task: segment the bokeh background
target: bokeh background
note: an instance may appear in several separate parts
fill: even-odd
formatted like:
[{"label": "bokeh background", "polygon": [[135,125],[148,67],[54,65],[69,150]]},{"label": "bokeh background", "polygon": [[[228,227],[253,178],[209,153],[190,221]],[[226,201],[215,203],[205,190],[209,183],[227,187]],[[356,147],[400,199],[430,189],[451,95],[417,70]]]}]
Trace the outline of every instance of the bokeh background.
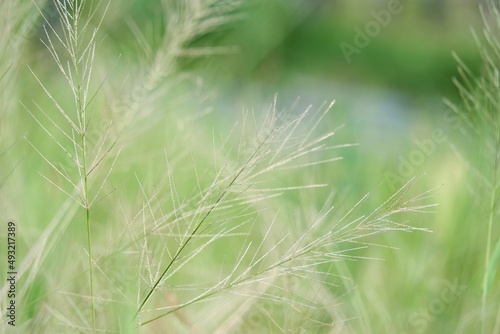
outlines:
[{"label": "bokeh background", "polygon": [[[419,178],[414,194],[433,188],[431,200],[440,204],[429,214],[409,215],[410,225],[427,228],[433,232],[391,233],[375,236],[370,242],[384,246],[359,250],[356,254],[359,258],[346,261],[338,270],[351,276],[337,287],[344,311],[351,319],[354,332],[389,333],[476,333],[480,330],[481,286],[483,277],[487,222],[481,220],[482,201],[474,191],[464,165],[455,151],[464,141],[463,129],[443,100],[460,104],[460,97],[451,78],[458,76],[455,54],[476,74],[481,75],[482,63],[471,29],[481,32],[483,25],[478,0],[356,0],[272,0],[266,1],[250,0],[241,2],[225,24],[213,31],[198,37],[189,44],[201,48],[212,48],[208,55],[180,57],[178,61],[179,71],[188,75],[188,82],[172,89],[164,108],[182,108],[187,111],[208,108],[212,111],[200,121],[210,127],[228,128],[240,117],[242,109],[259,109],[271,102],[277,93],[280,106],[289,106],[299,99],[297,110],[335,100],[335,105],[324,126],[338,128],[338,142],[359,144],[341,151],[342,160],[314,170],[317,176],[327,180],[338,195],[338,206],[348,208],[369,192],[374,192],[369,201],[374,207],[414,176]],[[112,2],[102,27],[104,60],[99,67],[111,66],[116,76],[125,78],[147,54],[138,45],[134,27],[139,27],[153,49],[164,23],[157,1],[124,0]],[[44,35],[42,29],[25,40],[21,56],[25,64],[37,64],[37,74],[48,83],[56,72],[46,48],[39,40]],[[32,89],[36,83],[26,67],[21,65],[18,76],[20,101],[36,100]],[[31,163],[21,163],[20,171],[26,174],[26,184],[40,184],[39,176],[26,173],[30,166],[41,162],[24,148],[18,154]],[[14,117],[17,129],[24,129],[36,142],[43,134],[33,120],[24,117]],[[498,330],[497,302],[498,284],[497,280],[491,299],[491,330]],[[385,25],[379,23],[373,13],[388,13],[391,2],[398,8],[398,13],[389,15]],[[360,31],[366,31],[370,25],[376,28],[361,47],[355,43]],[[42,9],[49,20],[58,20],[48,2]],[[38,220],[45,215],[43,202],[35,201]],[[358,49],[347,58],[342,47],[347,44]],[[203,99],[193,99],[190,94],[194,92]],[[16,166],[10,161],[8,170]]]}]

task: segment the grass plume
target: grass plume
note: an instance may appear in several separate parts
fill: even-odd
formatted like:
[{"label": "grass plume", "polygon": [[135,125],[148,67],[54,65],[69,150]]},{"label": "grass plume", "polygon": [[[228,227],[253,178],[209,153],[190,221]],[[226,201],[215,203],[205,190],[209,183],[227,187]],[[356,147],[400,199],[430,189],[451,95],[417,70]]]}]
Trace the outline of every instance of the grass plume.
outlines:
[{"label": "grass plume", "polygon": [[[140,65],[130,70],[117,54],[114,60],[103,59],[100,52],[112,52],[106,43],[106,21],[112,4],[106,1],[54,0],[51,4],[57,14],[58,22],[44,11],[43,3],[38,4],[38,12],[44,22],[42,42],[51,63],[40,56],[28,70],[40,93],[33,98],[22,100],[19,108],[31,116],[32,127],[26,137],[31,149],[39,155],[32,160],[44,183],[31,180],[39,197],[50,198],[49,203],[31,207],[40,209],[43,227],[25,242],[30,245],[19,266],[19,277],[27,284],[19,289],[19,298],[29,310],[21,320],[26,332],[160,332],[168,328],[174,331],[238,332],[242,331],[337,330],[350,321],[338,306],[337,288],[346,278],[336,271],[336,262],[363,259],[357,252],[371,246],[369,238],[379,233],[425,231],[408,222],[408,214],[428,212],[430,192],[413,195],[414,178],[372,210],[367,208],[373,194],[367,194],[349,208],[336,208],[331,176],[315,172],[341,160],[341,152],[355,145],[337,142],[336,132],[341,128],[330,128],[334,103],[326,103],[318,108],[281,107],[276,95],[264,112],[247,111],[228,133],[216,126],[210,130],[196,117],[204,116],[208,123],[211,119],[200,109],[190,114],[165,102],[192,74],[181,71],[180,60],[234,51],[225,47],[198,47],[192,42],[238,16],[240,3],[232,1],[160,1],[164,24],[152,43],[143,28],[129,20],[128,25],[142,54]],[[255,315],[260,323],[251,323]]]}]

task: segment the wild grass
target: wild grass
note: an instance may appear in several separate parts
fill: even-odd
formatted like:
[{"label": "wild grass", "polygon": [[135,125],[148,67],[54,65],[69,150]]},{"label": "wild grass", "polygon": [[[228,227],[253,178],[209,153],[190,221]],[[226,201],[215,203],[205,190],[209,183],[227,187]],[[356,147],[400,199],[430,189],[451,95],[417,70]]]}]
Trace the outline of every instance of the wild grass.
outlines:
[{"label": "wild grass", "polygon": [[[412,194],[414,178],[372,210],[368,209],[369,193],[347,208],[334,208],[336,198],[330,180],[314,176],[314,170],[340,161],[339,153],[353,145],[335,141],[336,130],[327,126],[334,102],[301,111],[294,106],[282,108],[276,96],[263,114],[247,111],[230,131],[213,127],[212,133],[195,118],[164,102],[177,84],[187,78],[177,65],[178,58],[206,55],[227,49],[190,47],[189,42],[234,18],[234,1],[162,1],[166,24],[155,46],[150,45],[138,26],[129,24],[146,59],[133,73],[131,82],[118,89],[108,60],[100,58],[100,49],[105,47],[105,36],[101,35],[111,3],[104,1],[55,0],[52,4],[58,13],[57,23],[39,11],[45,22],[42,41],[52,59],[52,66],[41,60],[28,68],[40,94],[20,102],[22,112],[30,116],[34,126],[26,136],[31,151],[39,155],[22,166],[24,173],[39,173],[44,183],[32,182],[31,212],[25,216],[44,220],[25,241],[27,249],[19,261],[18,276],[19,327],[26,332],[219,332],[350,331],[349,319],[338,305],[337,289],[346,279],[335,265],[347,260],[368,260],[357,257],[357,251],[371,246],[370,237],[384,232],[408,232],[426,230],[412,225],[408,218],[431,209],[430,192]],[[47,65],[58,75],[42,73]],[[20,181],[23,176],[20,172],[14,181]]]},{"label": "wild grass", "polygon": [[454,80],[463,102],[460,106],[448,103],[459,118],[456,125],[462,129],[462,137],[455,147],[456,151],[467,169],[469,177],[473,185],[470,189],[475,200],[476,212],[480,214],[480,220],[486,226],[485,241],[484,272],[482,282],[481,307],[481,324],[482,332],[500,332],[500,309],[497,302],[493,301],[492,290],[496,288],[495,280],[500,259],[500,236],[498,226],[499,209],[498,192],[500,185],[500,115],[498,111],[500,107],[500,44],[498,37],[500,30],[500,12],[497,4],[493,1],[489,1],[480,9],[485,26],[481,35],[473,33],[482,59],[483,67],[480,75],[474,74],[460,58],[456,56],[460,77]]},{"label": "wild grass", "polygon": [[[328,200],[314,216],[306,218],[305,226],[294,227],[292,222],[285,225],[278,223],[280,215],[265,213],[266,219],[261,218],[262,202],[270,202],[288,192],[308,190],[327,186],[323,184],[303,184],[268,187],[283,170],[298,169],[331,162],[337,158],[297,164],[299,159],[321,151],[329,151],[346,145],[327,145],[326,141],[334,134],[330,133],[311,138],[314,128],[306,127],[306,134],[295,133],[305,119],[307,111],[288,120],[285,114],[277,113],[275,101],[262,127],[258,126],[253,130],[260,132],[255,143],[246,148],[246,140],[241,140],[236,153],[236,164],[230,167],[227,155],[222,161],[222,166],[214,169],[216,173],[207,187],[200,184],[195,167],[196,189],[200,190],[199,194],[187,202],[181,200],[173,177],[169,176],[169,190],[172,195],[171,206],[167,218],[159,214],[159,221],[152,225],[168,229],[161,240],[162,248],[154,243],[141,251],[146,254],[149,278],[137,312],[146,315],[154,313],[140,323],[144,325],[209,298],[214,298],[226,291],[255,298],[262,297],[278,303],[280,299],[265,289],[266,297],[260,289],[251,287],[265,281],[272,288],[282,289],[273,281],[290,276],[300,279],[315,277],[326,286],[332,273],[318,269],[323,264],[335,262],[358,248],[367,246],[360,239],[385,231],[410,231],[419,229],[392,220],[399,213],[424,211],[428,206],[418,204],[426,194],[405,200],[405,193],[411,187],[411,182],[380,206],[369,214],[356,217],[354,213],[366,198],[364,198],[334,224],[328,217],[333,208]],[[145,309],[153,295],[161,291],[160,287],[175,279],[178,271],[187,266],[204,249],[233,233],[242,229],[247,236],[233,251],[233,264],[225,275],[222,266],[220,275],[214,285],[203,288],[190,299],[173,306]],[[252,227],[258,223],[266,225],[259,241],[248,240],[252,234]],[[287,303],[316,307],[317,301],[303,300],[299,302],[288,296]],[[179,286],[172,290],[189,291],[189,285],[185,287]],[[149,263],[150,259],[159,258],[160,265]],[[178,245],[170,251],[165,245]],[[155,275],[151,275],[151,268],[157,268]],[[167,242],[176,231],[174,240]],[[312,124],[320,124],[321,117]],[[269,238],[275,241],[268,245]],[[169,220],[168,226],[162,225]]]}]

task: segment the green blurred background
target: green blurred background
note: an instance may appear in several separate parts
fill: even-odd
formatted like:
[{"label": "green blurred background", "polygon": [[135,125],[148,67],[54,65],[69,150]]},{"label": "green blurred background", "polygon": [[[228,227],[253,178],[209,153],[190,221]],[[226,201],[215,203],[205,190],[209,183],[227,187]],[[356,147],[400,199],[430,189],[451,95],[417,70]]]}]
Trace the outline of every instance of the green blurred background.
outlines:
[{"label": "green blurred background", "polygon": [[[412,225],[429,228],[433,233],[418,232],[409,234],[389,233],[374,237],[371,242],[398,248],[377,247],[358,251],[356,255],[384,260],[347,261],[340,272],[349,272],[353,279],[339,288],[339,295],[343,296],[345,312],[351,317],[356,332],[388,333],[477,333],[480,325],[479,317],[487,222],[477,219],[480,208],[469,191],[465,169],[451,148],[462,140],[461,127],[455,127],[442,100],[460,101],[451,79],[458,74],[453,51],[476,73],[481,74],[481,60],[470,28],[482,30],[478,0],[416,0],[400,1],[400,13],[391,15],[386,26],[379,25],[378,32],[369,37],[369,43],[347,60],[341,48],[342,43],[354,45],[357,32],[376,22],[373,12],[387,11],[389,1],[280,0],[260,1],[244,1],[221,28],[197,38],[191,45],[199,47],[221,47],[220,53],[204,57],[182,57],[178,60],[181,71],[194,74],[196,87],[208,97],[203,103],[214,109],[205,121],[210,124],[229,126],[239,117],[243,108],[257,108],[270,102],[276,92],[281,106],[289,106],[300,96],[298,109],[332,100],[337,102],[324,128],[344,126],[337,134],[339,142],[358,143],[356,147],[342,150],[343,161],[317,169],[318,177],[330,180],[331,185],[340,195],[339,207],[350,207],[368,192],[373,191],[370,202],[374,207],[414,175],[420,178],[415,193],[437,187],[431,200],[440,203],[433,214],[408,216]],[[126,73],[129,66],[143,57],[131,28],[135,24],[146,33],[153,49],[164,24],[157,1],[123,0],[112,3],[103,27],[109,64],[117,63],[118,73]],[[41,62],[48,55],[43,45],[33,38],[26,53],[28,62]],[[49,78],[54,65],[47,65],[44,77]],[[400,173],[411,159],[409,173]],[[21,92],[28,98],[31,92],[24,87]],[[445,140],[434,140],[437,130]],[[187,105],[195,109],[194,102],[182,101]],[[498,295],[498,282],[495,291],[491,301]],[[20,79],[32,84],[34,79]]]},{"label": "green blurred background", "polygon": [[[359,143],[358,147],[342,150],[343,161],[323,168],[320,172],[341,195],[339,207],[349,207],[370,190],[375,192],[371,202],[374,207],[412,176],[422,177],[414,193],[436,187],[432,200],[440,203],[433,214],[408,216],[414,226],[430,228],[434,233],[388,234],[370,240],[396,249],[376,247],[356,253],[360,257],[383,259],[370,261],[355,260],[347,261],[346,268],[336,268],[341,272],[353,275],[338,292],[345,297],[344,311],[353,318],[354,332],[391,333],[478,333],[480,328],[480,301],[486,237],[486,222],[477,218],[481,206],[474,204],[463,166],[451,148],[461,139],[461,132],[449,121],[449,109],[442,103],[443,97],[458,102],[459,98],[451,78],[457,75],[457,64],[451,53],[455,52],[477,74],[481,74],[481,60],[470,28],[483,30],[478,1],[455,0],[401,1],[401,13],[390,16],[390,22],[348,61],[339,45],[346,43],[355,46],[356,28],[363,30],[375,19],[372,13],[387,10],[389,1],[350,1],[344,0],[274,1],[246,1],[230,22],[215,32],[201,37],[192,43],[196,46],[224,46],[230,49],[228,53],[201,58],[187,58],[180,60],[183,69],[201,74],[203,88],[213,92],[214,122],[230,125],[237,118],[244,107],[260,106],[271,101],[273,93],[278,93],[280,104],[287,107],[300,96],[299,109],[336,99],[329,126],[346,126],[338,132],[339,142]],[[436,129],[443,131],[446,140],[437,144],[411,171],[395,183],[390,181],[390,175],[397,175],[403,159],[408,161],[413,152],[422,151],[419,144],[430,138]],[[128,11],[141,12],[146,23],[156,16],[154,3],[130,2]],[[119,25],[114,25],[109,38],[119,40],[121,49],[126,47],[123,41],[130,37]]]}]

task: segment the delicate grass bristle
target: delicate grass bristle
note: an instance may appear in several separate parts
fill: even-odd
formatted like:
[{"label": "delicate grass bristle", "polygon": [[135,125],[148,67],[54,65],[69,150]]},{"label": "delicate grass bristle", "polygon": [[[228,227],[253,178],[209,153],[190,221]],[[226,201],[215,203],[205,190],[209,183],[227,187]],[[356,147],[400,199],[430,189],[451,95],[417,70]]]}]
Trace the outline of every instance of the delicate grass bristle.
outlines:
[{"label": "delicate grass bristle", "polygon": [[[3,160],[24,143],[29,159],[20,172],[1,173],[0,185],[12,181],[7,190],[28,189],[34,193],[16,210],[26,209],[22,216],[22,255],[18,261],[18,294],[22,332],[152,333],[157,331],[223,333],[261,331],[339,332],[351,322],[351,315],[343,311],[344,293],[354,290],[345,262],[379,260],[378,254],[367,253],[368,248],[397,248],[372,237],[381,233],[427,231],[427,227],[414,224],[414,215],[432,211],[432,191],[416,191],[417,177],[377,203],[378,188],[345,205],[337,198],[337,172],[345,151],[357,145],[337,138],[342,126],[335,125],[335,100],[302,108],[298,99],[289,103],[275,94],[260,112],[244,108],[241,117],[226,128],[217,123],[217,117],[234,117],[206,112],[213,106],[207,92],[199,96],[181,85],[198,77],[183,67],[186,59],[223,53],[227,55],[239,48],[228,45],[209,47],[204,44],[208,35],[226,23],[240,19],[243,3],[225,0],[191,1],[163,0],[151,7],[161,19],[153,36],[133,18],[108,15],[122,4],[105,0],[53,0],[19,7],[18,23],[30,7],[40,19],[37,34],[42,43],[32,42],[36,55],[9,61],[0,56],[0,86],[22,67],[27,74],[26,82],[33,86],[19,94],[18,111],[28,118],[26,135],[10,138],[10,133],[0,133],[0,156]],[[112,23],[128,25],[140,59],[132,65],[115,53],[122,48],[129,51],[130,45],[121,44]],[[467,91],[468,87],[484,83],[471,80],[460,87],[468,105],[474,106],[483,101]],[[258,328],[245,328],[255,314],[265,320]],[[1,9],[12,9],[19,1],[0,3],[0,21],[6,20]],[[10,111],[0,114],[1,122],[11,119]],[[8,44],[1,33],[0,47],[8,51]],[[5,298],[8,288],[4,281],[0,293]],[[178,93],[183,103],[168,101]],[[490,90],[483,100],[495,101]],[[7,164],[7,171],[17,168],[16,162]],[[8,93],[0,92],[2,103]]]}]

